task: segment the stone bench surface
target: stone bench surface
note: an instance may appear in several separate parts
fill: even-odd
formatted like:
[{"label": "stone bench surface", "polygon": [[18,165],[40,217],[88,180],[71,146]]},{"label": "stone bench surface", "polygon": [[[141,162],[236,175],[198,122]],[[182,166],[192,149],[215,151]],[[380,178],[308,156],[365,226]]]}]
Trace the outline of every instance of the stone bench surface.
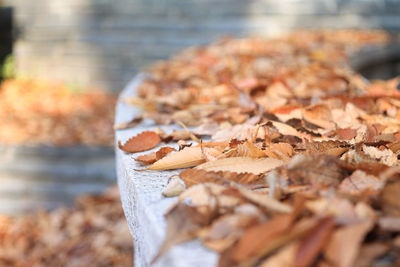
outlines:
[{"label": "stone bench surface", "polygon": [[[177,201],[177,197],[171,198],[164,198],[161,193],[169,177],[180,172],[178,171],[152,171],[138,172],[134,170],[142,167],[134,160],[137,156],[157,150],[158,148],[143,153],[127,154],[120,150],[115,145],[118,183],[121,194],[122,204],[131,233],[134,239],[135,266],[149,266],[151,261],[156,254],[165,237],[166,222],[164,218],[164,215],[170,206]],[[158,260],[153,266],[164,266],[185,267],[190,266],[194,267],[215,266],[217,262],[217,254],[205,248],[197,239],[174,247],[167,253]],[[140,114],[140,110],[124,103],[123,99],[130,96],[134,96],[136,89],[144,77],[144,74],[139,74],[127,85],[121,94],[116,109],[116,123],[126,122],[130,120],[136,115]],[[116,145],[119,140],[123,143],[133,136],[145,130],[151,130],[159,126],[149,121],[146,121],[138,126],[131,129],[121,130],[116,131]],[[178,128],[177,126],[162,126],[163,129],[168,132]],[[173,146],[177,144],[168,144]]]}]

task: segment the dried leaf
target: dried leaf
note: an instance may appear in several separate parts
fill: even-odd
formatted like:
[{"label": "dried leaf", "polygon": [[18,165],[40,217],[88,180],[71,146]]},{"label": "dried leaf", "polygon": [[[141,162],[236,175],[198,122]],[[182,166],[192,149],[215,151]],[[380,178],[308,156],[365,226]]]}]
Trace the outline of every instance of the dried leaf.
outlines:
[{"label": "dried leaf", "polygon": [[332,117],[331,112],[328,106],[324,104],[316,104],[318,105],[311,106],[304,109],[303,109],[302,113],[305,120],[309,122],[322,128],[329,129],[334,127],[334,125],[332,122]]},{"label": "dried leaf", "polygon": [[290,243],[277,251],[278,252],[269,257],[264,261],[260,264],[260,267],[267,267],[288,266],[294,266],[295,264],[295,257],[299,247],[299,242],[295,241],[295,242]]},{"label": "dried leaf", "polygon": [[148,154],[142,155],[134,159],[144,165],[152,164],[153,163],[161,159],[171,152],[173,151],[177,151],[174,148],[170,147],[162,147],[156,152],[152,152]]},{"label": "dried leaf", "polygon": [[263,192],[258,192],[254,191],[238,186],[236,187],[232,187],[223,192],[224,194],[238,198],[256,205],[265,211],[269,213],[288,213],[293,211],[292,207],[286,204],[280,202],[270,197]]},{"label": "dried leaf", "polygon": [[300,238],[305,235],[319,223],[319,220],[313,219],[303,219],[292,227],[291,228],[292,221],[294,217],[289,215],[283,215],[276,217],[267,222],[250,228],[246,231],[241,239],[234,247],[221,255],[220,262],[220,266],[231,266],[240,262],[247,265],[250,265],[255,263],[262,257],[269,254],[279,248],[290,242]]},{"label": "dried leaf", "polygon": [[193,135],[189,132],[185,130],[175,130],[166,136],[166,140],[172,139],[173,141],[184,140],[191,140],[192,136]]},{"label": "dried leaf", "polygon": [[345,193],[353,194],[357,194],[362,192],[366,190],[370,190],[373,191],[378,190],[382,188],[384,184],[383,181],[376,177],[372,175],[369,175],[364,172],[360,170],[356,170],[356,171],[352,173],[352,175],[344,179],[341,183],[338,188],[341,191]]},{"label": "dried leaf", "polygon": [[157,146],[161,141],[159,135],[154,132],[150,131],[145,131],[136,136],[131,138],[130,138],[123,146],[119,140],[118,144],[119,148],[125,152],[129,153],[133,153],[145,151],[153,148]]},{"label": "dried leaf", "polygon": [[[384,244],[388,247],[386,252],[359,264],[394,264],[400,260],[397,252],[400,242],[397,237],[399,212],[397,184],[399,180],[398,156],[400,152],[400,93],[396,91],[397,81],[368,82],[352,70],[348,62],[349,51],[356,51],[366,44],[384,44],[388,38],[376,32],[360,32],[347,30],[338,32],[326,31],[316,32],[300,31],[283,38],[273,40],[251,39],[226,39],[210,46],[188,50],[168,61],[160,63],[151,70],[152,78],[143,83],[138,92],[142,105],[150,108],[143,117],[157,119],[164,123],[184,121],[188,125],[201,125],[197,130],[199,134],[212,135],[212,140],[222,142],[203,144],[188,130],[174,133],[175,139],[190,138],[197,141],[199,150],[195,156],[184,150],[167,156],[153,165],[153,169],[167,169],[199,165],[194,169],[182,171],[180,176],[189,188],[179,196],[179,203],[190,205],[198,216],[205,214],[206,221],[197,224],[195,234],[207,246],[221,253],[219,266],[316,266],[320,267],[355,266],[361,261],[358,256],[368,244]],[[240,212],[239,207],[250,207],[251,212]],[[165,142],[174,138],[160,134]],[[215,149],[217,153],[210,153],[210,149]]]},{"label": "dried leaf", "polygon": [[392,178],[394,179],[389,180],[381,192],[381,207],[385,214],[391,216],[400,216],[400,204],[399,200],[400,192],[400,179]]},{"label": "dried leaf", "polygon": [[244,230],[249,227],[260,222],[260,221],[265,219],[261,212],[253,206],[248,204],[239,206],[235,209],[235,213],[222,216],[217,220],[214,221],[210,228],[202,238],[205,246],[215,251],[222,252],[231,246],[240,238]]},{"label": "dried leaf", "polygon": [[168,197],[172,197],[180,195],[185,189],[184,185],[182,183],[179,179],[180,178],[171,178],[166,187],[164,188],[162,192],[163,196]]},{"label": "dried leaf", "polygon": [[130,121],[117,124],[114,125],[114,130],[122,130],[132,128],[139,124],[143,119],[143,117],[141,116],[137,116]]},{"label": "dried leaf", "polygon": [[235,197],[229,196],[222,193],[228,190],[226,186],[219,185],[211,183],[204,183],[197,185],[193,186],[188,189],[179,196],[179,201],[189,203],[194,206],[208,206],[213,207],[218,204],[218,208],[221,210],[228,209],[226,210],[231,210],[235,207],[241,203],[241,200]]},{"label": "dried leaf", "polygon": [[373,266],[373,264],[374,260],[382,256],[389,250],[389,246],[385,244],[376,242],[377,243],[367,244],[362,246],[359,253],[358,257],[354,265],[355,266],[362,267],[366,267]]},{"label": "dried leaf", "polygon": [[342,198],[336,197],[324,198],[320,198],[316,200],[310,200],[306,202],[306,207],[315,214],[321,214],[339,217],[347,218],[351,218],[355,219],[357,217],[354,205],[347,199]]},{"label": "dried leaf", "polygon": [[236,244],[231,252],[231,258],[234,263],[238,263],[247,260],[252,257],[257,256],[260,250],[262,250],[265,245],[273,239],[279,237],[283,233],[288,230],[292,223],[293,218],[289,215],[281,215],[270,220],[264,223],[251,227],[247,230],[245,232],[242,237],[237,244]]},{"label": "dried leaf", "polygon": [[351,145],[346,142],[342,141],[338,141],[328,140],[330,141],[310,142],[306,141],[304,147],[305,148],[307,153],[312,154],[324,153],[330,155],[335,156],[339,156],[349,149]]},{"label": "dried leaf", "polygon": [[219,172],[212,171],[208,171],[200,169],[187,169],[183,171],[179,174],[180,177],[184,182],[187,188],[200,183],[205,183],[228,184],[232,182],[242,184],[246,184],[263,183],[265,182],[263,177],[250,173],[238,173],[227,171],[217,171]]},{"label": "dried leaf", "polygon": [[248,173],[259,174],[267,172],[277,167],[282,166],[283,162],[279,160],[270,158],[259,159],[255,159],[246,157],[235,157],[231,158],[226,158],[204,163],[196,167],[197,169],[201,169],[209,171],[227,171],[239,173]]},{"label": "dried leaf", "polygon": [[332,185],[337,186],[346,176],[346,172],[341,168],[340,163],[338,159],[332,156],[321,154],[322,155],[315,154],[311,156],[301,155],[293,157],[289,163],[284,170],[290,182],[294,184],[315,184],[319,183],[327,185]]},{"label": "dried leaf", "polygon": [[400,217],[380,217],[378,221],[379,228],[385,231],[394,232],[400,232]]},{"label": "dried leaf", "polygon": [[296,129],[287,124],[282,123],[275,121],[271,121],[272,125],[277,129],[280,134],[285,135],[289,135],[296,136],[300,138],[302,138],[303,135],[299,133]]},{"label": "dried leaf", "polygon": [[269,157],[286,161],[289,161],[290,159],[294,154],[294,150],[292,146],[290,144],[286,143],[272,143],[266,148],[265,153],[268,157]]},{"label": "dried leaf", "polygon": [[342,227],[334,232],[325,250],[325,256],[327,260],[336,266],[341,267],[350,267],[355,266],[354,264],[360,248],[362,242],[364,238],[373,225],[372,221],[365,221],[360,223],[359,223]]},{"label": "dried leaf", "polygon": [[368,138],[367,141],[370,142],[374,142],[376,139],[376,137],[380,136],[382,132],[386,127],[386,126],[379,124],[373,124],[371,125],[367,125]]},{"label": "dried leaf", "polygon": [[213,121],[209,121],[209,122],[201,124],[192,131],[194,135],[195,134],[201,136],[211,136],[215,134],[219,129],[219,124]]},{"label": "dried leaf", "polygon": [[335,225],[334,220],[330,217],[321,220],[317,226],[313,229],[310,232],[300,243],[297,251],[295,260],[296,266],[302,267],[303,266],[311,266],[314,261],[318,255],[322,250],[329,240],[330,237]]},{"label": "dried leaf", "polygon": [[357,133],[358,132],[354,129],[348,128],[345,128],[341,129],[337,129],[336,132],[339,138],[339,139],[344,140],[350,140],[356,137]]},{"label": "dried leaf", "polygon": [[231,149],[225,153],[226,157],[243,157],[258,158],[265,157],[265,152],[260,149],[253,144],[248,140],[241,144],[238,144],[236,147]]},{"label": "dried leaf", "polygon": [[196,232],[209,223],[215,214],[215,210],[213,210],[207,205],[204,210],[200,207],[193,207],[179,201],[173,208],[169,210],[167,214],[165,215],[167,223],[166,237],[157,254],[152,261],[152,265],[163,255],[167,252],[174,246],[181,243],[188,241],[196,237]]},{"label": "dried leaf", "polygon": [[[169,154],[165,157],[159,160],[150,166],[147,170],[166,170],[183,168],[192,167],[200,164],[206,161],[200,147],[187,147],[183,149],[183,150]],[[220,154],[221,152],[213,148],[203,148],[211,155],[216,156]]]},{"label": "dried leaf", "polygon": [[375,162],[371,162],[365,163],[367,162],[354,163],[350,163],[343,161],[339,161],[339,165],[346,171],[350,173],[354,172],[358,169],[365,172],[365,173],[376,176],[380,176],[382,174],[389,171],[391,172],[390,168],[386,165],[379,163]]},{"label": "dried leaf", "polygon": [[[231,126],[225,129],[222,129],[215,133],[212,137],[212,141],[218,142],[222,142],[232,140],[230,139],[245,140],[250,140],[254,134],[254,133],[257,128],[255,125],[246,123],[244,124],[240,124],[233,126]],[[262,138],[262,133],[259,133],[261,140]]]}]

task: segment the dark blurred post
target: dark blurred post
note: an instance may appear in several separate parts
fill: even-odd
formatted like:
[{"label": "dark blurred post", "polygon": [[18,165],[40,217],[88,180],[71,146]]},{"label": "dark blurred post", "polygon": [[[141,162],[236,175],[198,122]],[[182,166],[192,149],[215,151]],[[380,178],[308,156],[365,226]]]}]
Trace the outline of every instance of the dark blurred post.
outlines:
[{"label": "dark blurred post", "polygon": [[11,55],[12,51],[12,34],[13,22],[12,24],[13,18],[13,11],[12,7],[8,6],[7,4],[0,1],[0,80],[2,80],[6,77],[3,77],[3,70],[6,58]]}]

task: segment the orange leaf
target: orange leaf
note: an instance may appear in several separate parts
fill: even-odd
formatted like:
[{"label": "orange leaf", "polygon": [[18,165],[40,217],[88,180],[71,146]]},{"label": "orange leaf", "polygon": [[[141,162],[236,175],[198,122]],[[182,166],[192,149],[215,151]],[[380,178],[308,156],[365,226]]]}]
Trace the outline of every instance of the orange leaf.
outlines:
[{"label": "orange leaf", "polygon": [[350,140],[357,136],[357,131],[354,129],[349,128],[345,128],[343,129],[337,129],[336,132],[338,136],[341,140]]},{"label": "orange leaf", "polygon": [[277,237],[286,231],[291,226],[293,218],[289,215],[281,215],[270,220],[266,222],[252,227],[247,230],[234,248],[232,252],[232,258],[234,262],[240,262],[258,254],[259,251],[262,250],[263,246],[271,240]]},{"label": "orange leaf", "polygon": [[302,267],[305,266],[311,266],[315,259],[326,244],[330,236],[335,225],[334,220],[330,217],[321,219],[321,220],[317,226],[309,234],[309,235],[304,238],[300,244],[298,249],[295,262],[296,262],[296,266]]},{"label": "orange leaf", "polygon": [[153,148],[157,146],[161,141],[159,135],[154,132],[150,131],[145,131],[136,136],[131,138],[130,138],[123,146],[119,140],[118,144],[119,148],[125,152],[129,153],[133,153],[145,151]]}]

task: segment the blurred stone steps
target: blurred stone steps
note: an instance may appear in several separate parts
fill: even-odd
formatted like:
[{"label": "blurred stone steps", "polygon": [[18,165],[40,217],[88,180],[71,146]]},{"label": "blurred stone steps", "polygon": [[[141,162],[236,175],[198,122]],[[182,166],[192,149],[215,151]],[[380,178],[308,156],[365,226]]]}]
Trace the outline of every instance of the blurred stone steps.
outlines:
[{"label": "blurred stone steps", "polygon": [[50,209],[55,208],[61,205],[71,205],[77,196],[87,193],[96,194],[102,193],[108,186],[114,183],[116,179],[114,153],[112,148],[104,147],[66,147],[34,146],[0,146],[0,213],[16,215],[21,214],[38,209]]}]

